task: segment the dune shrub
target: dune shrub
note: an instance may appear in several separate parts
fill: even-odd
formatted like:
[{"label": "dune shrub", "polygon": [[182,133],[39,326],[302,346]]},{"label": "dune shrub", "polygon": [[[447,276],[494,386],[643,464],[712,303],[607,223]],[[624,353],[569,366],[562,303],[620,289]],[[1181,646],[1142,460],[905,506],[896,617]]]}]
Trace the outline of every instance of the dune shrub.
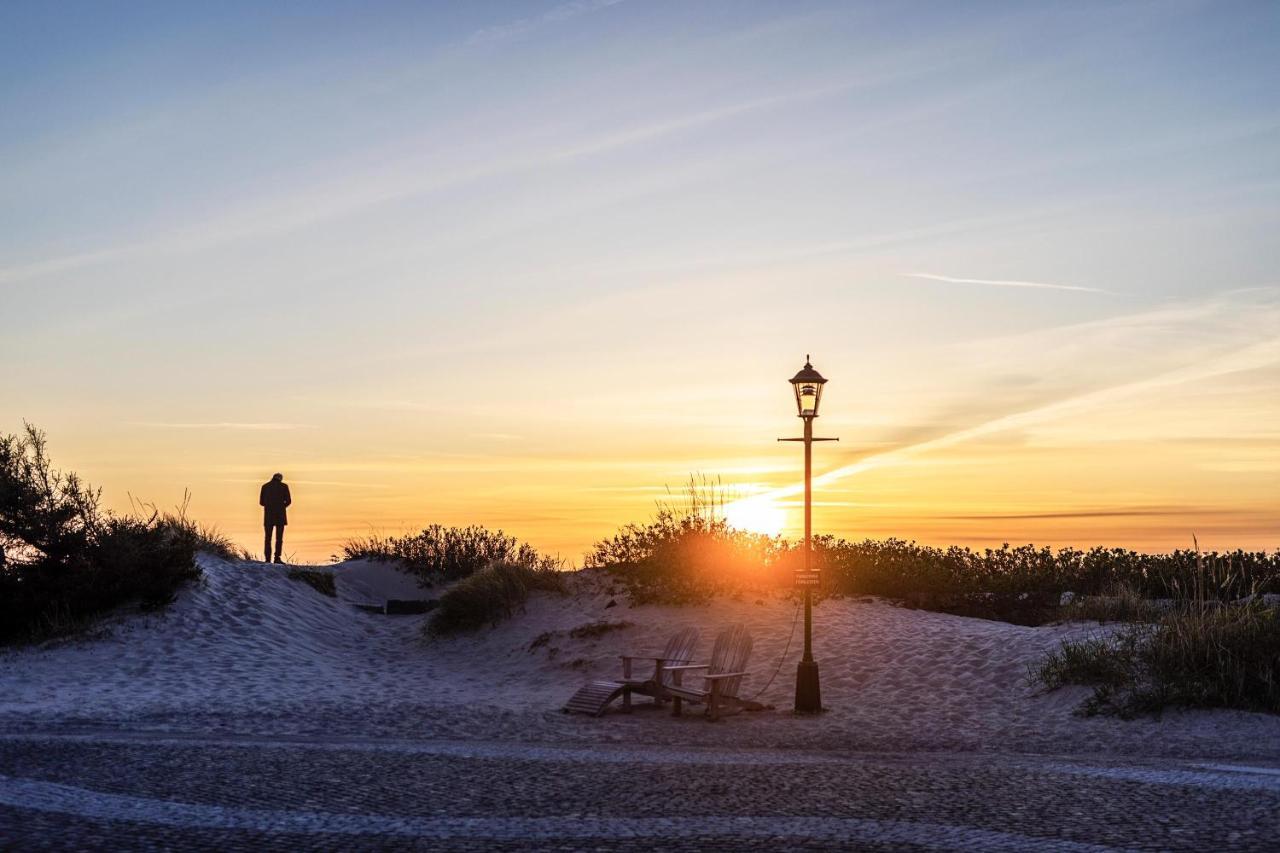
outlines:
[{"label": "dune shrub", "polygon": [[[979,550],[956,546],[936,547],[899,539],[850,541],[820,534],[813,539],[813,565],[822,571],[822,595],[877,595],[926,609],[1027,624],[1070,618],[1125,619],[1154,612],[1149,599],[1191,600],[1198,596],[1226,602],[1254,593],[1280,591],[1280,553],[1239,551],[1203,554],[1193,547],[1166,554],[1146,554],[1124,549],[1097,547],[1087,550],[1008,545]],[[722,594],[762,588],[789,589],[803,557],[802,544],[733,529],[710,500],[695,494],[685,507],[661,506],[649,523],[624,525],[615,535],[597,543],[584,559],[584,568],[606,571],[625,589],[632,603],[698,604]],[[1071,609],[1058,607],[1063,592],[1075,592],[1078,601]]]},{"label": "dune shrub", "polygon": [[405,569],[418,576],[424,586],[465,578],[493,563],[509,563],[544,569],[560,568],[560,560],[540,555],[532,546],[500,531],[492,531],[480,526],[450,527],[434,524],[417,533],[400,537],[374,535],[348,540],[343,546],[344,559],[369,559],[399,562]]},{"label": "dune shrub", "polygon": [[1069,591],[1086,595],[1106,595],[1121,587],[1147,598],[1192,598],[1202,590],[1221,600],[1231,600],[1255,592],[1280,591],[1280,553],[1251,552],[1203,553],[1194,547],[1165,554],[1145,554],[1123,549],[1097,547],[1084,551],[1066,547],[1058,551],[1027,545],[977,551],[956,546],[943,549],[895,539],[852,543],[827,537],[815,537],[815,551],[830,574],[830,582],[842,592],[903,597],[912,592],[930,591],[935,593],[1048,594]]},{"label": "dune shrub", "polygon": [[565,587],[564,574],[556,568],[520,562],[493,562],[457,582],[443,594],[425,627],[428,636],[446,636],[496,625],[522,608],[532,590],[563,592]]},{"label": "dune shrub", "polygon": [[725,493],[717,481],[691,478],[685,487],[683,504],[660,503],[654,516],[647,523],[625,525],[612,537],[599,541],[584,559],[584,569],[605,571],[625,589],[632,604],[701,604],[718,595],[752,588],[778,585],[776,566],[789,547],[779,538],[734,529],[724,517]]},{"label": "dune shrub", "polygon": [[1080,709],[1081,714],[1115,714],[1126,718],[1142,714],[1157,713],[1168,707],[1227,708],[1280,713],[1280,610],[1257,602],[1229,606],[1202,599],[1199,603],[1187,603],[1160,615],[1154,622],[1128,624],[1111,634],[1064,642],[1031,671],[1031,679],[1052,690],[1068,684],[1092,686],[1095,692]]},{"label": "dune shrub", "polygon": [[[1089,550],[1036,548],[1030,545],[979,550],[957,547],[940,548],[894,539],[853,543],[828,537],[816,537],[814,546],[816,563],[824,570],[824,586],[837,594],[868,594],[900,599],[928,609],[1033,624],[1064,617],[1093,618],[1109,609],[1109,618],[1123,619],[1138,613],[1150,615],[1149,599],[1165,598],[1185,602],[1200,598],[1227,601],[1280,588],[1280,553],[1234,551],[1204,554],[1194,547],[1165,554],[1145,554],[1124,549],[1096,547]],[[1064,612],[1056,608],[1062,592],[1089,597]]]},{"label": "dune shrub", "polygon": [[76,474],[56,471],[47,455],[45,434],[28,424],[21,435],[0,436],[0,643],[29,642],[74,632],[94,616],[127,603],[152,608],[168,604],[182,585],[200,575],[193,558],[205,534],[182,515],[116,516],[99,508],[100,492],[83,483]]},{"label": "dune shrub", "polygon": [[633,604],[702,604],[718,595],[776,583],[771,569],[777,557],[778,544],[770,537],[733,530],[720,520],[694,517],[675,517],[663,511],[647,526],[632,525],[620,532],[620,538],[652,539],[652,548],[637,559],[608,563],[598,552],[588,556],[586,568],[605,570],[625,588]]},{"label": "dune shrub", "polygon": [[[1200,596],[1229,601],[1254,593],[1280,592],[1280,553],[1237,551],[1203,554],[1195,547],[1164,554],[1146,554],[1121,548],[1062,549],[1004,544],[998,548],[934,547],[900,539],[850,541],[825,534],[813,537],[812,563],[822,574],[821,595],[874,595],[898,600],[920,608],[1029,624],[1107,611],[1117,618],[1153,608],[1134,603],[1160,597],[1184,601]],[[735,529],[726,521],[727,494],[719,480],[694,476],[685,484],[683,502],[659,503],[657,513],[647,523],[623,525],[614,535],[598,542],[584,558],[584,568],[606,572],[625,589],[632,603],[698,604],[717,596],[767,588],[788,590],[803,559],[802,543]],[[1059,605],[1063,592],[1076,593],[1078,605],[1065,611]]]}]

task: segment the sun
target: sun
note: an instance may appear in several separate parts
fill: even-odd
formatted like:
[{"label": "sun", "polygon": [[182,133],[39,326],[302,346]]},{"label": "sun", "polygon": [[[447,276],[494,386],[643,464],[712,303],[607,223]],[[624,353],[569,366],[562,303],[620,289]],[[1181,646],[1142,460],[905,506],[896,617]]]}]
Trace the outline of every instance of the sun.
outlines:
[{"label": "sun", "polygon": [[724,508],[725,519],[730,526],[736,529],[773,536],[779,535],[784,528],[786,520],[786,511],[773,501],[766,498],[746,498],[727,504]]}]

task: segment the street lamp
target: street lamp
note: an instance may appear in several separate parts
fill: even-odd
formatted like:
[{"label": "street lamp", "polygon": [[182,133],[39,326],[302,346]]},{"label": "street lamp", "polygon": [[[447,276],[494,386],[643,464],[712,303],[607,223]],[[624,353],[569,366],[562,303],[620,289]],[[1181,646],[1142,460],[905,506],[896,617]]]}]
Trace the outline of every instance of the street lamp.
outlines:
[{"label": "street lamp", "polygon": [[804,433],[802,438],[777,439],[781,441],[804,441],[805,506],[804,511],[804,555],[803,570],[795,573],[795,585],[804,589],[805,624],[803,657],[797,668],[795,703],[795,713],[820,713],[822,708],[818,665],[812,654],[812,590],[820,585],[820,573],[812,568],[811,516],[812,500],[812,443],[816,441],[837,441],[837,438],[815,438],[812,433],[812,422],[818,415],[818,408],[826,380],[811,364],[807,354],[805,366],[789,381],[793,387],[799,416],[804,422]]}]

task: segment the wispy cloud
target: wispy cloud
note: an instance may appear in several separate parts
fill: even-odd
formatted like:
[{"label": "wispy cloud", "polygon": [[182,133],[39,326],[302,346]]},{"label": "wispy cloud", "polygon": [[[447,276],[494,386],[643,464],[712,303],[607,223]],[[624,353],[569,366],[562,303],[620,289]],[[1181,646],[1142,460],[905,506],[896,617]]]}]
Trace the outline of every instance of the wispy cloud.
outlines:
[{"label": "wispy cloud", "polygon": [[1109,293],[1110,291],[1091,287],[1043,282],[1016,280],[964,278],[921,272],[912,272],[900,274],[905,277],[948,283],[992,286],[999,287],[1040,289],[1097,293]]},{"label": "wispy cloud", "polygon": [[540,15],[483,28],[474,32],[466,41],[470,44],[490,43],[517,37],[545,25],[571,19],[622,3],[624,0],[573,0],[553,7]]},{"label": "wispy cloud", "polygon": [[[143,257],[180,254],[307,228],[376,206],[455,189],[479,182],[572,163],[714,125],[743,115],[766,112],[796,103],[826,99],[860,88],[873,88],[912,72],[895,72],[882,75],[858,74],[839,82],[797,87],[773,94],[646,121],[569,144],[557,143],[523,153],[442,168],[424,168],[428,161],[414,158],[366,174],[340,177],[327,184],[259,200],[216,217],[147,240],[63,255],[0,268],[0,285]],[[419,179],[406,179],[406,174],[421,174]]]},{"label": "wispy cloud", "polygon": [[230,422],[193,423],[147,422],[133,422],[129,425],[158,429],[197,430],[254,431],[279,431],[313,429],[318,429],[316,425],[266,422],[260,423]]},{"label": "wispy cloud", "polygon": [[1140,517],[1161,517],[1219,515],[1235,515],[1239,510],[1193,506],[1195,507],[1140,507],[1033,513],[1001,513],[936,516],[943,520],[978,521],[1005,520],[1047,520]]}]

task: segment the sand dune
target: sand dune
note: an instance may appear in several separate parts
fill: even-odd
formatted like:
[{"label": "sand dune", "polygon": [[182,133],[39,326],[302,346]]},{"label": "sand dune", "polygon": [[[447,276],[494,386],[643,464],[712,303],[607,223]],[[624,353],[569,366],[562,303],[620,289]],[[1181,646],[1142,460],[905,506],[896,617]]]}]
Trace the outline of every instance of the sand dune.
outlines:
[{"label": "sand dune", "polygon": [[[423,595],[412,580],[386,564],[348,563],[324,569],[337,575],[338,599],[286,578],[286,567],[252,563],[232,564],[201,556],[205,577],[162,614],[122,617],[97,637],[0,655],[0,720],[127,720],[146,716],[221,713],[243,717],[307,707],[371,720],[381,709],[409,708],[418,720],[452,717],[451,734],[468,737],[498,736],[493,720],[524,737],[695,741],[826,747],[980,749],[1243,756],[1280,756],[1280,717],[1234,712],[1189,712],[1130,722],[1073,716],[1081,690],[1040,695],[1026,682],[1027,667],[1063,638],[1097,629],[1086,626],[1025,627],[908,609],[875,599],[825,601],[815,608],[815,655],[821,664],[824,703],[831,711],[818,718],[795,718],[788,712],[802,640],[795,602],[780,597],[721,600],[705,607],[629,607],[595,579],[577,578],[573,596],[536,596],[519,617],[473,635],[432,642],[421,638],[422,617],[390,617],[359,611],[350,602]],[[621,652],[658,649],[676,628],[692,624],[702,628],[701,654],[707,654],[717,628],[738,621],[750,624],[756,644],[744,692],[778,709],[713,724],[643,710],[596,719],[558,714],[558,709],[583,680],[615,676]],[[600,619],[631,624],[595,638],[572,639],[571,629]]]}]

